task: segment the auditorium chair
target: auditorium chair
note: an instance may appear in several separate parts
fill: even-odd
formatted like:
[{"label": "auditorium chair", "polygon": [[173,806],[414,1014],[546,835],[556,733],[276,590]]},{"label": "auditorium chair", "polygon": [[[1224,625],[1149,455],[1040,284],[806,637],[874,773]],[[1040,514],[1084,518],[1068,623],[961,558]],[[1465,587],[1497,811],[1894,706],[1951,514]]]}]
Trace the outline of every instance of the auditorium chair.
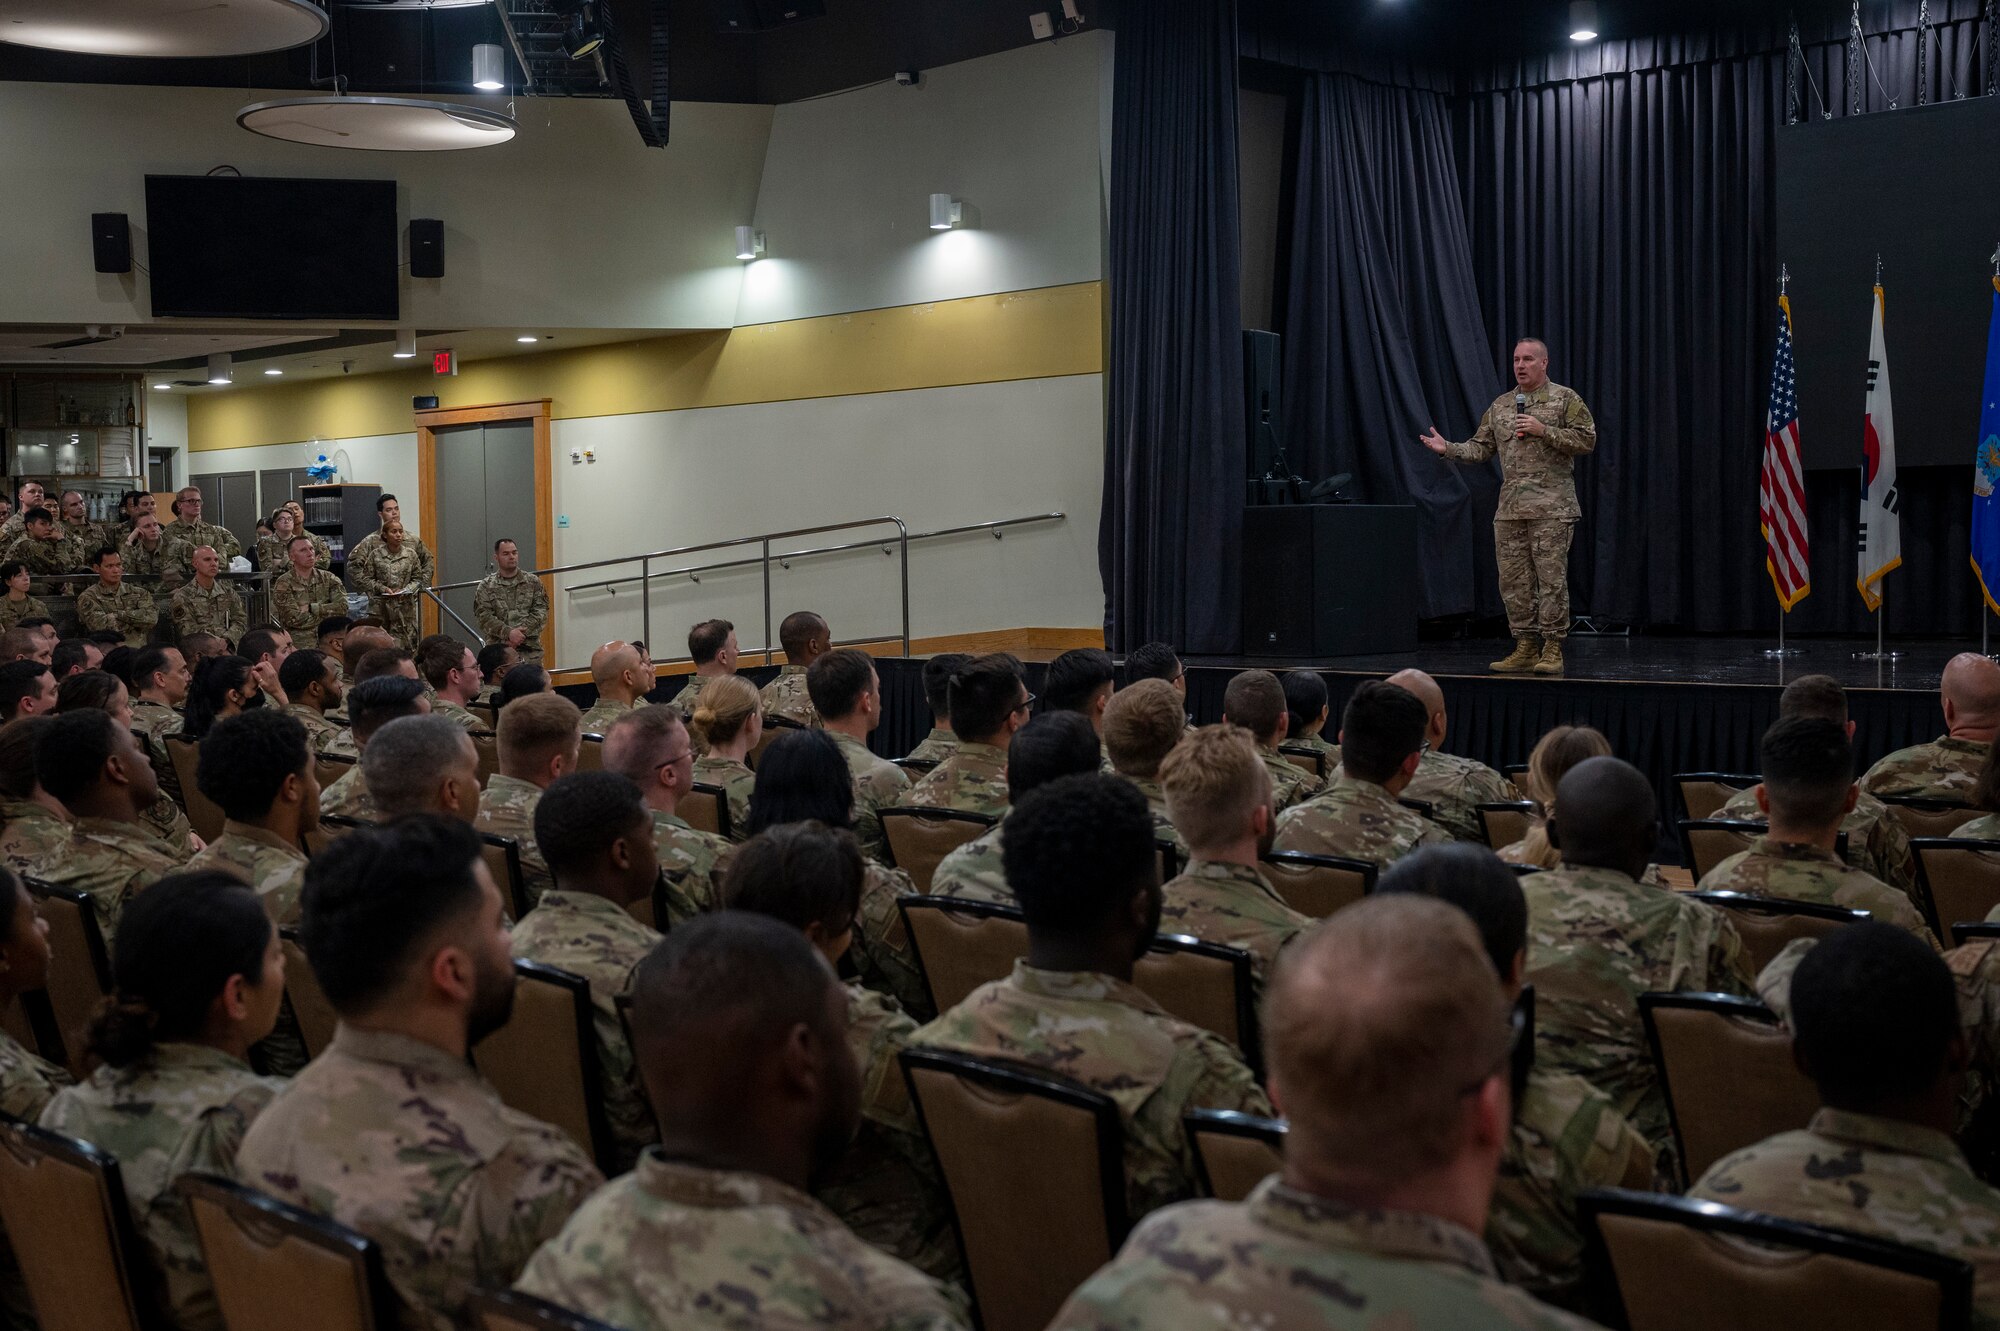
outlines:
[{"label": "auditorium chair", "polygon": [[1989,940],[2000,942],[2000,923],[1970,922],[1962,922],[1949,926],[1948,946],[1958,947],[1974,941]]},{"label": "auditorium chair", "polygon": [[[1683,851],[1694,880],[1698,883],[1726,859],[1750,848],[1753,840],[1764,835],[1769,827],[1762,821],[1736,821],[1715,819],[1697,820],[1681,820],[1678,825]],[[1836,838],[1835,854],[1844,860],[1847,848],[1847,833],[1843,831]]]},{"label": "auditorium chair", "polygon": [[913,784],[936,768],[939,760],[907,758],[891,759],[893,764],[908,773]]},{"label": "auditorium chair", "polygon": [[1641,993],[1638,1004],[1652,1057],[1668,1104],[1670,1123],[1687,1184],[1724,1156],[1783,1131],[1805,1128],[1821,1104],[1817,1090],[1794,1063],[1790,1036],[1774,1013],[1755,1000],[1713,993]]},{"label": "auditorium chair", "polygon": [[1418,813],[1427,820],[1435,821],[1435,807],[1433,802],[1399,797],[1397,803],[1402,806]]},{"label": "auditorium chair", "polygon": [[1306,773],[1322,780],[1328,776],[1324,752],[1312,746],[1303,744],[1280,744],[1278,748],[1279,755],[1288,763]]},{"label": "auditorium chair", "polygon": [[1961,826],[1981,816],[1984,811],[1959,802],[1900,796],[1881,796],[1882,803],[1889,806],[1903,824],[1908,835],[1914,839],[1930,839],[1951,838]]},{"label": "auditorium chair", "polygon": [[797,722],[784,717],[766,714],[763,718],[763,728],[759,739],[745,757],[745,763],[754,771],[763,752],[785,732],[806,729]]},{"label": "auditorium chair", "polygon": [[528,913],[532,904],[528,897],[518,842],[512,838],[481,832],[482,855],[513,919],[517,922]]},{"label": "auditorium chair", "polygon": [[1283,1146],[1287,1128],[1285,1121],[1227,1110],[1193,1109],[1183,1114],[1183,1126],[1195,1160],[1197,1178],[1204,1195],[1226,1202],[1241,1202],[1267,1176],[1282,1169]]},{"label": "auditorium chair", "polygon": [[588,980],[567,970],[522,959],[515,959],[515,1001],[508,1022],[471,1049],[472,1062],[509,1107],[564,1130],[610,1177],[618,1172],[615,1149],[603,1103],[603,1087]]},{"label": "auditorium chair", "polygon": [[1538,807],[1530,801],[1508,801],[1481,804],[1476,807],[1483,835],[1488,846],[1496,851],[1522,840],[1533,825]]},{"label": "auditorium chair", "polygon": [[199,742],[184,735],[167,735],[164,741],[180,790],[182,807],[193,829],[206,842],[212,842],[221,836],[225,816],[221,808],[199,791],[197,780]]},{"label": "auditorium chair", "polygon": [[1181,866],[1180,851],[1174,842],[1161,838],[1155,841],[1158,854],[1158,877],[1156,881],[1163,886],[1179,874]]},{"label": "auditorium chair", "polygon": [[474,746],[477,760],[477,779],[482,791],[498,769],[497,738],[494,734],[482,732],[467,732]]},{"label": "auditorium chair", "polygon": [[920,893],[928,893],[936,867],[949,852],[979,836],[1000,821],[995,816],[952,809],[895,806],[877,811],[887,844],[890,866],[904,870]]},{"label": "auditorium chair", "polygon": [[351,830],[372,825],[366,821],[342,815],[321,814],[317,827],[307,830],[303,835],[304,848],[309,857],[316,857],[323,853],[333,840]]},{"label": "auditorium chair", "polygon": [[1823,938],[1847,925],[1869,920],[1869,912],[1828,905],[1728,891],[1692,892],[1692,897],[1727,912],[1743,942],[1751,973],[1760,972],[1786,945],[1798,938]]},{"label": "auditorium chair", "polygon": [[1528,777],[1531,769],[1526,763],[1503,766],[1502,773],[1515,788],[1525,794],[1529,791]]},{"label": "auditorium chair", "polygon": [[585,733],[582,737],[579,748],[576,770],[580,772],[597,771],[602,770],[603,736]]},{"label": "auditorium chair", "polygon": [[1921,837],[1911,840],[1917,860],[1920,891],[1927,897],[1927,909],[1933,928],[1941,939],[1955,923],[1983,921],[2000,902],[2000,843],[1939,837]]},{"label": "auditorium chair", "polygon": [[306,956],[296,928],[280,927],[280,940],[286,963],[285,991],[310,1058],[316,1058],[330,1043],[338,1022],[337,1014],[327,999]]},{"label": "auditorium chair", "polygon": [[53,885],[34,878],[25,879],[39,917],[47,923],[50,955],[46,993],[55,1029],[62,1043],[61,1060],[79,1080],[88,1073],[85,1044],[89,1028],[106,996],[112,992],[109,955],[89,894],[81,890]]},{"label": "auditorium chair", "polygon": [[1636,1331],[1758,1331],[1779,1327],[1811,1328],[1815,1331],[1962,1331],[1969,1324],[1973,1275],[1971,1264],[1924,1249],[1745,1211],[1713,1202],[1613,1189],[1590,1189],[1577,1196],[1577,1207],[1586,1245],[1586,1277],[1604,1321]]},{"label": "auditorium chair", "polygon": [[695,782],[687,795],[676,805],[675,814],[692,827],[730,840],[732,831],[732,822],[725,788],[709,783]]},{"label": "auditorium chair", "polygon": [[230,1331],[393,1331],[399,1324],[398,1304],[386,1280],[379,1246],[371,1239],[332,1220],[278,1200],[235,1181],[208,1174],[187,1173],[175,1180],[174,1187],[185,1199],[223,1319]]},{"label": "auditorium chair", "polygon": [[1254,958],[1244,949],[1179,935],[1159,935],[1134,965],[1134,985],[1151,997],[1173,1017],[1221,1036],[1237,1048],[1252,1071],[1262,1076],[1262,1056],[1254,982]]},{"label": "auditorium chair", "polygon": [[46,989],[37,989],[20,995],[0,1009],[0,1028],[25,1048],[58,1065],[66,1064],[64,1047]]},{"label": "auditorium chair", "polygon": [[1716,818],[1727,803],[1743,791],[1761,783],[1761,775],[1718,772],[1676,773],[1672,779],[1679,794],[1686,818],[1693,821],[1704,821]]},{"label": "auditorium chair", "polygon": [[324,792],[338,780],[353,770],[358,762],[358,758],[342,755],[332,755],[321,753],[314,756],[316,778],[320,789]]},{"label": "auditorium chair", "polygon": [[483,721],[487,730],[492,731],[497,729],[498,705],[496,701],[476,699],[465,704],[467,710],[473,713],[475,717]]},{"label": "auditorium chair", "polygon": [[0,1221],[26,1284],[41,1331],[167,1331],[164,1321],[145,1300],[136,1271],[145,1260],[130,1215],[128,1199],[115,1157],[90,1144],[0,1114]]},{"label": "auditorium chair", "polygon": [[1372,893],[1379,872],[1373,863],[1341,857],[1272,851],[1261,857],[1260,871],[1281,899],[1294,910],[1320,920]]},{"label": "auditorium chair", "polygon": [[1108,1096],[1055,1074],[923,1047],[911,1047],[899,1054],[912,1102],[940,1166],[964,1253],[967,1281],[983,1331],[1042,1331],[1071,1292],[1114,1255],[1127,1233],[1121,1121],[1116,1105]]},{"label": "auditorium chair", "polygon": [[474,1292],[469,1305],[477,1331],[619,1331],[610,1325],[524,1293],[507,1290]]}]

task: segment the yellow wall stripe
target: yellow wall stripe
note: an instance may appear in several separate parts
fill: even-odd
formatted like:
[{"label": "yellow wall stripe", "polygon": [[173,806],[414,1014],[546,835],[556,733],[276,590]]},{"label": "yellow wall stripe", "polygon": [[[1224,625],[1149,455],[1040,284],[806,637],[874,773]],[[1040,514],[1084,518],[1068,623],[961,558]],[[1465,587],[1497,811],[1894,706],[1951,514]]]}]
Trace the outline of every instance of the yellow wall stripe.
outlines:
[{"label": "yellow wall stripe", "polygon": [[850,395],[1102,372],[1104,352],[1101,283],[1092,282],[496,359],[463,365],[457,377],[438,378],[423,368],[191,396],[188,407],[190,449],[197,451],[409,432],[413,429],[411,397],[436,394],[442,409],[550,397],[553,418],[564,419]]}]

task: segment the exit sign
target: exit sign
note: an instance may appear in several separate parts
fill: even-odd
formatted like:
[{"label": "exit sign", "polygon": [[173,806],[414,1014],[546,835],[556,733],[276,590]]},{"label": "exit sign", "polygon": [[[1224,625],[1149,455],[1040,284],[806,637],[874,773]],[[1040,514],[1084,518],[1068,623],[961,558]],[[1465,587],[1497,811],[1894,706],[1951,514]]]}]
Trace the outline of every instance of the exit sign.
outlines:
[{"label": "exit sign", "polygon": [[434,374],[440,376],[455,376],[457,372],[457,364],[454,352],[450,350],[440,350],[433,353],[433,366]]}]

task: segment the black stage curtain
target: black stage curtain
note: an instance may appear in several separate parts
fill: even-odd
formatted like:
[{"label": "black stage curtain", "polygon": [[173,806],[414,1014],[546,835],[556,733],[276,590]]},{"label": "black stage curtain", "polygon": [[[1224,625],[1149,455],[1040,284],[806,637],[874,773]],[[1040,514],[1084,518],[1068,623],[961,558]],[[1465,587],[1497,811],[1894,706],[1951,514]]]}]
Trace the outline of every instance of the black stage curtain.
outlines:
[{"label": "black stage curtain", "polygon": [[1106,599],[1106,641],[1116,651],[1159,639],[1199,652],[1234,652],[1239,636],[1239,555],[1245,448],[1240,332],[1235,0],[1148,0],[1121,17],[1114,74],[1108,273],[1111,305],[1110,376],[1099,558]]}]

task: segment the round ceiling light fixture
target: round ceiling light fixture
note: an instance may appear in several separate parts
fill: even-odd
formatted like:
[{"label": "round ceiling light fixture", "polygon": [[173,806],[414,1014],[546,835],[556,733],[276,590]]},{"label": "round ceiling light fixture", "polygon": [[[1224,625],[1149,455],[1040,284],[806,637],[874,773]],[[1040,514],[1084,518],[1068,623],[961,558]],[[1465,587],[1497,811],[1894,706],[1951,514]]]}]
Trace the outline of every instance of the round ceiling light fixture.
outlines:
[{"label": "round ceiling light fixture", "polygon": [[499,145],[513,139],[517,126],[512,115],[476,106],[428,100],[369,96],[312,96],[253,103],[237,112],[237,122],[243,128],[267,137],[319,146],[380,151],[446,151]]},{"label": "round ceiling light fixture", "polygon": [[321,5],[309,0],[232,0],[225,5],[209,0],[0,0],[0,42],[71,52],[137,58],[206,58],[235,56],[289,49],[313,42],[327,34],[330,19]]}]

